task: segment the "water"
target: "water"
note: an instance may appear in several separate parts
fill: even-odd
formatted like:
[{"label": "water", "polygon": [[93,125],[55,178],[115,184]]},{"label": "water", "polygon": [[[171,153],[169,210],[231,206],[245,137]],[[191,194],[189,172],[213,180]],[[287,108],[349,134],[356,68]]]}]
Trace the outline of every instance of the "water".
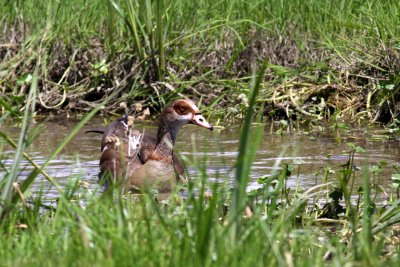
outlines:
[{"label": "water", "polygon": [[[251,180],[248,186],[248,191],[260,187],[257,181],[259,177],[270,174],[275,170],[279,169],[281,163],[294,163],[294,171],[288,181],[290,187],[295,189],[297,182],[301,188],[307,189],[322,182],[324,167],[328,166],[337,172],[329,175],[329,180],[335,182],[339,174],[340,166],[348,161],[348,148],[347,143],[351,142],[366,149],[366,154],[356,154],[355,162],[358,167],[356,185],[361,184],[362,167],[376,165],[381,159],[388,163],[382,174],[374,181],[389,192],[391,183],[391,175],[395,171],[391,166],[398,163],[400,157],[399,140],[385,136],[382,140],[381,129],[355,129],[347,132],[330,130],[310,132],[300,131],[279,135],[271,132],[271,125],[267,125],[251,171]],[[232,126],[221,129],[217,127],[213,132],[191,125],[187,125],[181,131],[177,139],[176,152],[186,160],[185,165],[190,177],[196,178],[201,171],[205,170],[209,178],[213,182],[231,184],[234,177],[234,165],[238,152],[239,126]],[[104,128],[101,119],[94,119],[83,128],[78,134],[49,165],[45,170],[50,175],[61,185],[65,186],[72,178],[81,177],[88,185],[91,190],[97,189],[97,175],[99,171],[98,162],[100,155],[100,145],[101,135],[93,133],[84,133],[87,129]],[[40,166],[75,125],[76,121],[62,120],[46,122],[45,126],[36,140],[29,147],[27,152],[34,160]],[[47,182],[43,176],[39,176],[31,189],[34,193],[41,189],[46,198],[51,199],[57,197],[57,191]],[[3,149],[3,162],[7,168],[12,164],[13,151],[6,145]],[[33,168],[25,160],[20,171],[19,180],[23,180]],[[137,126],[139,130],[144,130],[146,134],[155,135],[157,128],[150,124],[142,124]],[[18,128],[10,126],[1,129],[16,140],[19,133]],[[0,171],[0,179],[5,175]]]}]

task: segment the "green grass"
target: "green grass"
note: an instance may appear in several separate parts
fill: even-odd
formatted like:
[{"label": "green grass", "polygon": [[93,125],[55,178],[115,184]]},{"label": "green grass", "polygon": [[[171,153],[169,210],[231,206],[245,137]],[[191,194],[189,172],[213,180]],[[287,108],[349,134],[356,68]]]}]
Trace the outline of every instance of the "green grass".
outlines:
[{"label": "green grass", "polygon": [[[263,189],[249,193],[245,191],[253,158],[262,132],[251,134],[250,127],[254,117],[261,122],[263,112],[277,118],[318,121],[330,116],[332,127],[342,128],[341,119],[383,121],[389,113],[389,122],[396,126],[396,99],[399,88],[399,17],[400,5],[398,1],[298,1],[135,1],[122,0],[64,1],[0,1],[0,29],[4,34],[0,35],[0,99],[1,111],[0,126],[8,120],[20,124],[21,132],[17,145],[5,133],[0,132],[0,152],[8,145],[16,147],[12,167],[4,165],[4,156],[0,153],[0,164],[3,176],[0,181],[0,265],[61,266],[173,266],[348,266],[397,266],[399,259],[398,225],[400,221],[400,202],[393,196],[386,207],[377,207],[370,193],[375,189],[370,180],[383,166],[365,166],[362,171],[363,187],[357,194],[353,184],[355,177],[353,159],[356,154],[364,151],[349,143],[349,160],[338,173],[338,186],[326,192],[327,185],[319,185],[305,192],[288,190],[286,182],[293,168],[290,164],[283,163],[280,171],[260,179]],[[124,101],[131,105],[139,101],[156,110],[181,94],[207,102],[209,115],[222,121],[233,118],[243,121],[234,188],[229,190],[209,182],[201,163],[197,161],[200,174],[186,189],[187,199],[175,194],[165,203],[157,203],[152,196],[146,194],[139,198],[123,197],[116,191],[114,200],[83,189],[81,181],[71,181],[70,185],[59,189],[59,197],[48,210],[40,193],[32,199],[26,192],[41,172],[54,186],[59,187],[52,178],[45,175],[44,168],[87,121],[108,102],[110,112],[118,109],[119,102]],[[91,110],[40,167],[32,161],[25,151],[41,128],[34,128],[30,123],[38,112],[52,112],[62,109]],[[34,169],[20,185],[16,185],[22,158],[29,159]],[[325,197],[329,204],[322,209],[313,204]],[[350,200],[353,195],[358,195],[357,206]],[[202,194],[211,188],[212,196]],[[339,205],[346,209],[338,215]],[[393,180],[398,189],[397,175]]]},{"label": "green grass", "polygon": [[[61,195],[57,202],[53,211],[39,210],[40,196],[33,200],[32,208],[25,208],[21,205],[8,214],[7,220],[3,220],[0,229],[2,240],[0,247],[1,265],[60,266],[85,265],[140,266],[225,266],[229,265],[252,266],[292,266],[359,265],[364,266],[382,264],[397,266],[399,245],[395,243],[396,236],[392,235],[390,226],[382,227],[378,233],[371,230],[380,212],[374,211],[371,216],[365,213],[365,209],[361,209],[358,214],[354,208],[353,220],[344,218],[327,222],[316,219],[317,213],[309,209],[307,204],[310,198],[314,198],[313,189],[306,193],[290,197],[290,204],[282,202],[282,191],[285,175],[282,171],[275,189],[267,189],[260,195],[258,205],[247,202],[252,208],[252,212],[243,213],[232,221],[229,217],[231,210],[231,192],[218,189],[206,182],[194,185],[202,193],[207,186],[214,187],[213,196],[207,198],[189,188],[187,200],[183,200],[178,196],[173,196],[167,204],[158,203],[150,196],[144,195],[140,198],[119,198],[109,199],[90,194],[83,188],[79,189],[80,195],[79,199],[71,200]],[[235,240],[231,239],[231,230],[235,222],[240,223]],[[396,216],[399,223],[398,212],[392,210],[391,214]],[[399,203],[393,203],[393,208],[399,209]],[[73,186],[65,191],[75,190]]]},{"label": "green grass", "polygon": [[[281,169],[259,180],[263,188],[247,193],[246,188],[253,157],[257,150],[258,139],[262,137],[262,129],[255,134],[250,129],[255,101],[265,69],[261,68],[249,87],[251,92],[244,125],[241,135],[234,188],[227,189],[219,183],[209,183],[204,163],[197,159],[193,160],[199,172],[199,178],[190,180],[184,198],[179,194],[173,193],[167,201],[159,202],[150,193],[139,196],[121,196],[119,189],[115,187],[113,194],[102,195],[84,188],[81,178],[71,181],[59,191],[59,196],[50,203],[45,202],[41,192],[31,197],[26,191],[46,164],[36,169],[18,186],[8,187],[15,179],[15,171],[21,167],[19,160],[11,167],[1,164],[5,174],[0,183],[2,202],[0,229],[0,251],[1,265],[60,266],[194,266],[311,266],[340,265],[371,266],[383,264],[390,266],[397,266],[399,259],[398,227],[400,222],[400,200],[392,198],[386,207],[377,207],[370,196],[372,188],[371,175],[379,175],[379,168],[385,168],[384,162],[372,168],[364,167],[362,172],[363,184],[358,194],[357,205],[349,199],[351,195],[356,195],[353,183],[356,178],[353,160],[356,153],[366,153],[362,148],[349,144],[349,160],[338,174],[337,188],[331,188],[327,204],[324,209],[312,204],[325,197],[327,185],[321,184],[307,190],[290,193],[286,182],[293,170],[291,164],[283,163]],[[23,124],[21,134],[22,145],[16,146],[15,157],[21,159],[32,140],[24,134],[37,131],[32,126]],[[96,110],[83,119],[48,158],[52,159]],[[2,132],[1,147],[11,139]],[[334,200],[344,198],[345,211],[339,211],[340,202]],[[27,111],[22,121],[29,121],[33,115]],[[30,90],[34,94],[36,81]],[[212,194],[203,194],[210,189]]]},{"label": "green grass", "polygon": [[[25,103],[23,86],[29,85],[28,75],[33,74],[34,60],[40,53],[42,57],[39,70],[40,92],[47,92],[38,106],[40,111],[51,112],[60,107],[80,111],[90,107],[86,102],[74,103],[77,97],[97,103],[118,87],[124,90],[111,101],[109,111],[117,110],[119,101],[125,101],[130,105],[140,101],[155,110],[160,110],[169,100],[181,94],[206,101],[224,108],[213,112],[213,116],[223,118],[227,113],[229,119],[243,116],[245,108],[237,96],[247,92],[246,86],[252,74],[252,66],[267,61],[266,79],[262,84],[257,103],[264,106],[267,114],[274,118],[320,120],[334,116],[339,120],[397,122],[396,98],[399,90],[400,30],[398,19],[400,4],[396,0],[340,1],[325,0],[304,2],[299,0],[243,1],[149,1],[126,0],[18,1],[1,1],[0,22],[2,33],[0,40],[0,89],[18,111]],[[233,112],[228,108],[234,108],[240,112]]]}]

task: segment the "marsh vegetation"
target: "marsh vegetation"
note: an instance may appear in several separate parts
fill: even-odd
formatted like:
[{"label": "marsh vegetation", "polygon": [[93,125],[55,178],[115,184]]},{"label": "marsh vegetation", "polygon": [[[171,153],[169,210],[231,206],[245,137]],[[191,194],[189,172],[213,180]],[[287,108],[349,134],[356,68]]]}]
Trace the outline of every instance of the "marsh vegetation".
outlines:
[{"label": "marsh vegetation", "polygon": [[[0,0],[0,104],[1,108],[0,129],[0,251],[1,265],[69,266],[74,265],[158,266],[173,265],[225,266],[236,265],[250,266],[397,265],[399,261],[400,205],[399,195],[400,171],[395,154],[392,158],[369,158],[369,150],[356,140],[348,143],[341,138],[351,127],[381,123],[385,127],[373,131],[368,140],[384,145],[391,140],[398,146],[398,121],[400,6],[399,1],[278,1],[149,1],[124,0],[20,1]],[[138,196],[122,196],[117,188],[109,196],[102,196],[84,175],[75,175],[61,182],[46,171],[49,165],[62,154],[69,142],[99,113],[104,117],[130,112],[140,117],[147,108],[154,117],[169,101],[184,95],[198,102],[208,119],[221,128],[234,121],[240,130],[232,169],[218,172],[218,182],[207,173],[208,158],[196,156],[196,140],[192,140],[193,157],[183,157],[186,164],[195,170],[189,184],[165,201],[158,202],[151,191]],[[285,144],[276,156],[276,165],[267,172],[255,178],[252,173],[259,146],[265,136],[265,120],[275,120],[267,131],[276,135],[334,130],[337,145],[342,147],[341,164],[331,161],[316,171],[321,179],[312,186],[291,185],[289,181],[300,174],[306,163],[298,159],[284,160]],[[55,117],[62,121],[74,115],[76,120],[60,142],[51,143],[44,159],[39,161],[28,151],[46,126],[40,119]],[[42,190],[33,187],[40,178],[53,188],[51,198]],[[18,135],[5,131],[5,124],[17,127]],[[259,187],[249,190],[249,181],[256,182]]]},{"label": "marsh vegetation", "polygon": [[242,117],[245,109],[243,94],[247,95],[249,82],[254,70],[264,61],[267,65],[265,78],[262,82],[256,107],[263,107],[264,115],[277,119],[314,121],[329,118],[344,120],[392,123],[397,121],[400,56],[398,36],[400,31],[398,21],[399,1],[344,1],[333,2],[329,0],[304,2],[299,0],[283,1],[165,1],[106,0],[84,1],[12,1],[2,0],[0,14],[1,23],[0,52],[0,89],[4,99],[3,110],[8,107],[16,113],[24,107],[26,93],[37,65],[39,85],[37,109],[41,112],[50,113],[80,112],[90,110],[113,92],[118,91],[109,102],[105,111],[122,111],[119,105],[123,100],[129,108],[139,101],[156,113],[172,98],[180,94],[195,99],[202,99],[212,117],[228,119]]}]

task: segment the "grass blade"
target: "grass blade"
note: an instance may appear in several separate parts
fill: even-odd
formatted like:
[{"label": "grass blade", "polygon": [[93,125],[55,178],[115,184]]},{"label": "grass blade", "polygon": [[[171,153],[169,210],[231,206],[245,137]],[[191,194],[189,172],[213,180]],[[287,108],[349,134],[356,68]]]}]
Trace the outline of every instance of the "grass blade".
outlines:
[{"label": "grass blade", "polygon": [[6,183],[2,189],[2,193],[0,197],[0,218],[2,218],[6,209],[7,209],[10,203],[13,192],[13,183],[15,183],[18,177],[18,173],[21,162],[23,157],[23,153],[26,147],[26,139],[28,128],[29,130],[30,118],[34,112],[36,101],[36,96],[38,81],[38,66],[36,66],[29,92],[25,107],[24,115],[22,120],[21,131],[19,136],[17,148],[12,165],[10,171],[6,177]]},{"label": "grass blade", "polygon": [[240,141],[239,152],[236,163],[236,169],[234,189],[233,196],[233,200],[231,212],[231,220],[234,221],[232,225],[232,242],[235,242],[238,231],[238,227],[240,223],[240,213],[244,208],[246,196],[246,187],[249,179],[248,172],[250,163],[247,158],[250,143],[251,131],[251,127],[253,119],[255,103],[264,75],[266,68],[266,64],[263,64],[260,68],[256,77],[253,78],[249,100],[249,105],[247,111],[243,128],[241,132]]}]

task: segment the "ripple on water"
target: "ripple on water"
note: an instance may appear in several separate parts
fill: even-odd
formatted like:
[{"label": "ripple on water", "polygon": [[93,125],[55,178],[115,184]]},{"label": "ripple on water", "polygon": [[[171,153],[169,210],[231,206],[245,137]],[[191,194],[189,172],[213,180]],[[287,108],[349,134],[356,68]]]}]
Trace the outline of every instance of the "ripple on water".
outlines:
[{"label": "ripple on water", "polygon": [[[367,152],[364,156],[356,153],[355,162],[358,167],[367,164],[376,164],[381,160],[387,161],[388,165],[396,164],[400,157],[399,140],[383,141],[369,141],[366,131],[356,131],[353,133],[343,134],[337,139],[334,132],[318,133],[276,135],[265,132],[251,169],[248,190],[260,188],[257,179],[280,170],[280,163],[293,163],[293,172],[288,181],[287,185],[294,188],[297,184],[303,188],[309,188],[322,181],[324,167],[328,166],[339,171],[342,165],[348,161],[348,148],[346,143],[350,141],[365,148]],[[186,126],[183,130],[185,134],[179,134],[176,149],[181,156],[188,159],[187,170],[190,177],[195,180],[202,168],[195,168],[189,164],[195,159],[204,168],[211,183],[223,183],[230,187],[235,176],[234,168],[238,151],[238,136],[239,129],[234,127],[230,129],[210,132],[193,126]],[[85,134],[84,131],[103,127],[101,119],[95,119],[81,130],[78,134],[63,150],[61,154],[46,167],[45,171],[64,187],[72,179],[80,178],[88,183],[90,191],[98,191],[98,162],[100,154],[100,146],[101,134]],[[75,123],[62,124],[57,122],[47,122],[40,136],[26,151],[38,165],[43,165],[54,149],[61,143],[67,132],[74,127]],[[58,193],[47,181],[44,176],[40,175],[30,190],[35,193],[41,191],[49,199],[56,197]],[[2,154],[2,162],[7,169],[13,164],[14,152],[10,149],[5,149]],[[20,181],[28,176],[33,169],[28,161],[23,160],[18,176]],[[389,188],[392,168],[386,168],[379,183],[385,188]],[[13,138],[17,138],[19,131],[14,128],[7,128],[3,130]],[[144,128],[147,134],[155,134],[156,129],[150,125],[139,125],[140,129]],[[329,181],[336,181],[338,173],[328,175]],[[0,176],[5,176],[3,171]],[[361,180],[355,183],[360,184]],[[301,165],[295,164],[301,162]]]}]

